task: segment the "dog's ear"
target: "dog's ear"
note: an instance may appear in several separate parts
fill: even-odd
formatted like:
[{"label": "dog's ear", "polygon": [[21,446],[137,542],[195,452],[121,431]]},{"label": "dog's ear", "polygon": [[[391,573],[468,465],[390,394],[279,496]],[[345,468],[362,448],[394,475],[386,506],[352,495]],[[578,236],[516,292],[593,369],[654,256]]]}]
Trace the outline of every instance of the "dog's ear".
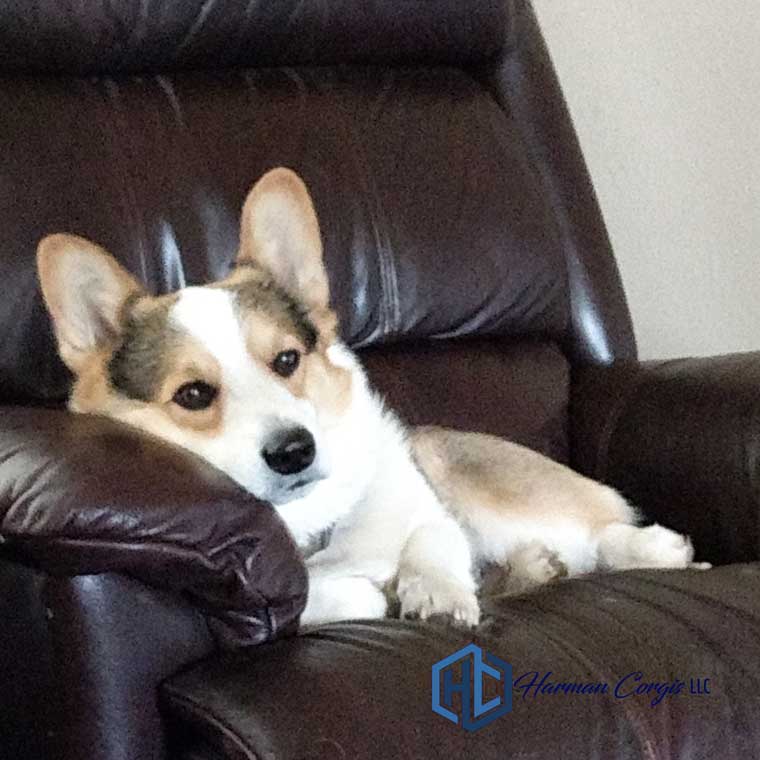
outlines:
[{"label": "dog's ear", "polygon": [[328,309],[329,300],[328,282],[322,259],[322,244],[317,216],[309,193],[304,183],[296,173],[286,168],[277,168],[268,172],[254,185],[245,202],[242,213],[240,251],[237,264],[256,264],[269,272],[280,287],[314,310]]},{"label": "dog's ear", "polygon": [[141,293],[142,289],[129,273],[120,266],[113,257],[97,245],[77,236],[65,234],[53,234],[42,239],[37,248],[38,274],[45,303],[52,319],[60,355],[69,368],[76,374],[88,356],[110,344],[118,336],[120,312],[127,298],[134,293]]}]

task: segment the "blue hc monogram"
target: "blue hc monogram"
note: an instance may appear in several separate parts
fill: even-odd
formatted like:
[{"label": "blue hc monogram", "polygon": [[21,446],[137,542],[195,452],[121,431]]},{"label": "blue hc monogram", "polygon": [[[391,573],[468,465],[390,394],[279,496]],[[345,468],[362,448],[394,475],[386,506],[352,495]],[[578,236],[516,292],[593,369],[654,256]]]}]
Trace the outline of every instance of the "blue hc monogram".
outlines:
[{"label": "blue hc monogram", "polygon": [[[497,718],[511,711],[512,707],[512,666],[474,644],[469,644],[433,665],[432,670],[432,710],[455,724],[460,724],[466,731],[474,731],[487,725]],[[483,698],[483,682],[485,677],[490,677],[501,683],[500,695],[484,703]],[[459,693],[461,702],[461,717],[453,711],[453,696]],[[454,682],[454,666],[461,661],[461,681]]]}]

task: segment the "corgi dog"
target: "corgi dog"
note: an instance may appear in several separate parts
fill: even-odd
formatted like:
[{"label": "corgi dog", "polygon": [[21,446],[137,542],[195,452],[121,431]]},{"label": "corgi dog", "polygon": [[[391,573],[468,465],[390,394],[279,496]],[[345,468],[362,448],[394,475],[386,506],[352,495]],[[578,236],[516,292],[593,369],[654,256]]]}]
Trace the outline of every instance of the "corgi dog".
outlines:
[{"label": "corgi dog", "polygon": [[68,407],[78,413],[106,415],[200,455],[278,511],[304,555],[309,573],[309,592],[302,625],[349,619],[385,617],[391,591],[403,617],[448,616],[461,624],[476,625],[480,616],[478,585],[480,568],[495,564],[504,568],[512,589],[524,590],[563,575],[574,576],[601,569],[706,567],[694,562],[690,540],[662,526],[638,527],[636,512],[618,492],[524,447],[491,436],[432,428],[406,429],[370,387],[357,357],[341,342],[332,308],[317,216],[305,185],[294,172],[281,167],[265,174],[251,189],[242,209],[239,252],[232,273],[220,281],[152,297],[115,259],[97,245],[70,234],[52,234],[39,243],[37,257],[40,284],[62,358],[75,377]]}]

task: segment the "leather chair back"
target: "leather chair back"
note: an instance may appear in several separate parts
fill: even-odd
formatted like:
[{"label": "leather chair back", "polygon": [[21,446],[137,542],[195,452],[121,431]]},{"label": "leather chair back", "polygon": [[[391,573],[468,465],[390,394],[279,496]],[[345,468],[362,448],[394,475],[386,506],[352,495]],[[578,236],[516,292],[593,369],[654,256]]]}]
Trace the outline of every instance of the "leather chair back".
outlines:
[{"label": "leather chair back", "polygon": [[93,239],[111,251],[156,294],[226,273],[238,244],[238,213],[248,188],[266,169],[284,164],[299,171],[310,186],[320,217],[334,301],[346,340],[355,348],[374,347],[370,361],[373,377],[412,422],[439,422],[511,436],[563,458],[566,452],[565,411],[570,365],[635,355],[629,316],[609,242],[568,115],[530,6],[523,2],[369,3],[283,2],[253,6],[241,0],[209,5],[200,1],[73,5],[48,2],[0,5],[0,143],[5,146],[0,192],[0,280],[6,284],[0,307],[0,402],[57,404],[64,400],[70,379],[55,353],[51,332],[36,285],[34,251],[40,236],[67,230]]}]

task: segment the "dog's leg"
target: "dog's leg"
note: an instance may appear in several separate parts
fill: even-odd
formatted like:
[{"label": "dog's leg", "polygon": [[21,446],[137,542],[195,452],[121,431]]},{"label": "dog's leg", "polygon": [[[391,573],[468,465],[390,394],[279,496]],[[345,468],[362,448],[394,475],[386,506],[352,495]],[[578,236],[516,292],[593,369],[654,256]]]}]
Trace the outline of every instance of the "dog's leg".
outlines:
[{"label": "dog's leg", "polygon": [[382,558],[352,553],[350,544],[345,543],[345,536],[339,536],[326,547],[307,558],[306,565],[309,577],[309,590],[306,608],[301,617],[301,625],[313,625],[352,619],[379,619],[385,617],[387,609],[387,599],[383,590],[386,583],[393,575],[395,564]]},{"label": "dog's leg", "polygon": [[693,563],[694,550],[691,542],[687,537],[657,524],[642,528],[627,523],[611,523],[601,530],[598,544],[599,562],[602,567],[620,570],[642,568],[682,568],[709,569],[709,563]]},{"label": "dog's leg", "polygon": [[380,619],[386,615],[387,601],[383,592],[368,578],[360,576],[338,576],[316,573],[309,576],[309,593],[306,607],[301,617],[301,625],[306,626],[351,619]]},{"label": "dog's leg", "polygon": [[562,577],[567,576],[568,570],[557,554],[549,549],[541,541],[532,541],[515,549],[509,556],[507,562],[497,570],[490,573],[496,577],[488,584],[481,588],[481,595],[497,597],[521,594],[534,590],[538,587]]},{"label": "dog's leg", "polygon": [[351,543],[345,541],[346,535],[339,535],[327,547],[311,555],[306,561],[306,568],[309,574],[309,595],[301,619],[301,625],[314,625],[354,619],[377,619],[385,617],[388,605],[384,590],[386,584],[393,576],[396,565],[395,561],[382,557],[351,551]]},{"label": "dog's leg", "polygon": [[426,523],[414,529],[403,549],[399,565],[397,585],[401,617],[426,619],[435,615],[450,616],[457,622],[469,625],[477,625],[480,615],[479,605],[475,593],[475,583],[472,573],[472,561],[470,548],[467,538],[458,524],[451,518],[443,517]]}]

